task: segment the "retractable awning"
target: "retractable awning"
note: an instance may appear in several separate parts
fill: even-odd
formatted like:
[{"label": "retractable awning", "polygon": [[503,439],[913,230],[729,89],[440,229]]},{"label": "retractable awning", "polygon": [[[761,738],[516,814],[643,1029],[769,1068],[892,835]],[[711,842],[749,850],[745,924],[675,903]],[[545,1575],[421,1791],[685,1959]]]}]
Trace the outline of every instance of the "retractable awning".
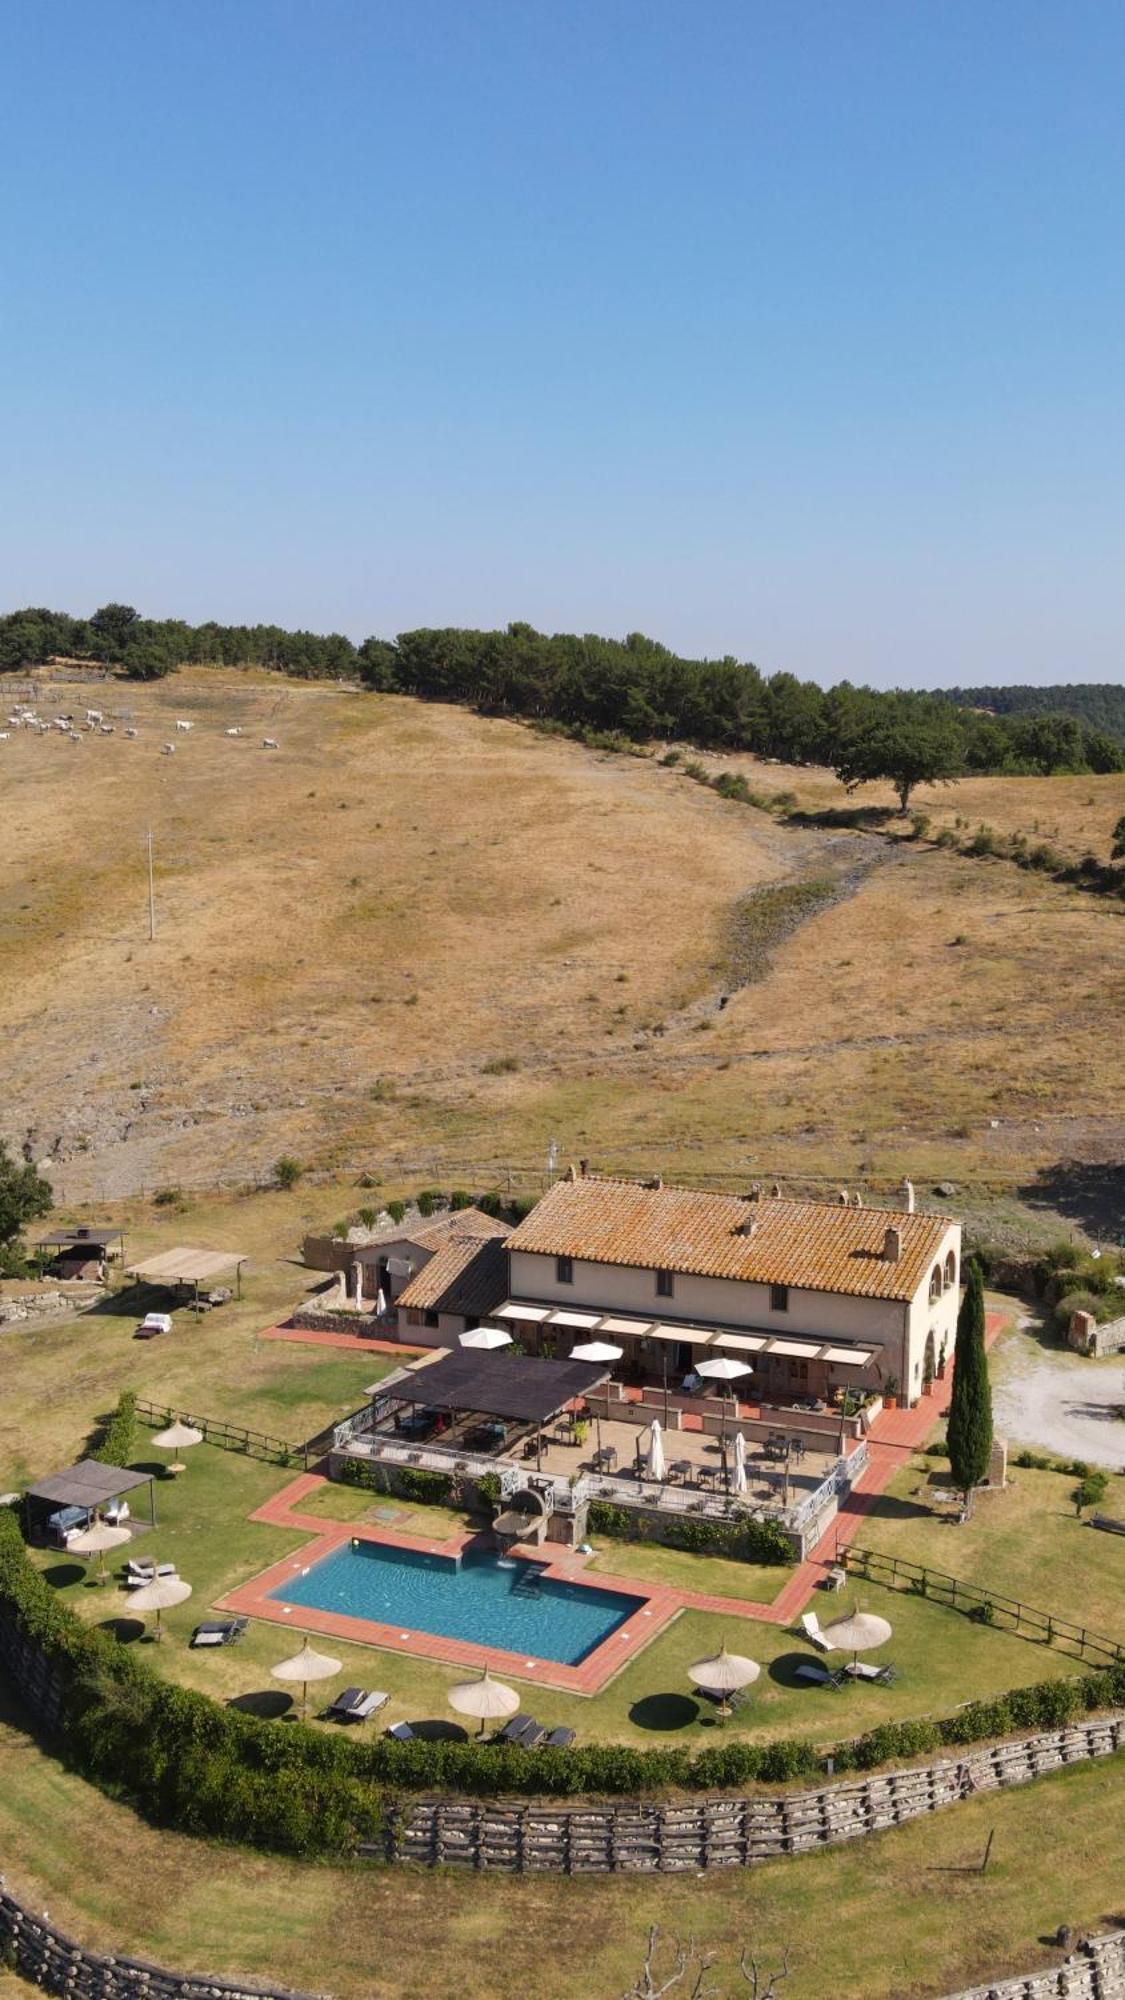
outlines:
[{"label": "retractable awning", "polygon": [[508,1301],[491,1314],[490,1319],[589,1332],[601,1336],[619,1336],[685,1345],[694,1349],[728,1350],[748,1356],[778,1355],[783,1358],[824,1361],[834,1366],[867,1367],[881,1349],[878,1345],[845,1345],[810,1336],[783,1335],[770,1332],[734,1332],[719,1328],[663,1321],[654,1322],[618,1315]]}]

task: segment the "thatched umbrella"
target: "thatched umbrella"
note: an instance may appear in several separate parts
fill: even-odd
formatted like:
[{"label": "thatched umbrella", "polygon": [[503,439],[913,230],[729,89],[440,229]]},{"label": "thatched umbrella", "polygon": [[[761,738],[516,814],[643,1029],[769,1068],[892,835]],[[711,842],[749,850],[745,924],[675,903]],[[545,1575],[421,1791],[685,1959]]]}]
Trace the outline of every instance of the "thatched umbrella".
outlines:
[{"label": "thatched umbrella", "polygon": [[457,1712],[480,1720],[483,1736],[487,1722],[509,1716],[519,1709],[519,1698],[515,1691],[492,1678],[486,1668],[481,1676],[471,1681],[455,1685],[449,1690],[448,1699]]},{"label": "thatched umbrella", "polygon": [[725,1714],[730,1711],[726,1697],[731,1693],[749,1685],[759,1677],[761,1670],[760,1665],[748,1657],[729,1653],[724,1642],[716,1656],[694,1663],[688,1670],[689,1676],[698,1687],[721,1694],[720,1712]]},{"label": "thatched umbrella", "polygon": [[[165,1430],[154,1435],[152,1442],[159,1448],[179,1452],[190,1448],[203,1442],[203,1431],[177,1419]],[[169,1466],[169,1472],[174,1475],[186,1469],[182,1461],[176,1461]]]},{"label": "thatched umbrella", "polygon": [[317,1653],[306,1639],[298,1653],[285,1660],[270,1670],[273,1677],[286,1681],[300,1681],[302,1685],[302,1717],[307,1711],[307,1691],[309,1683],[330,1678],[341,1671],[342,1663],[333,1657]]},{"label": "thatched umbrella", "polygon": [[154,1640],[159,1642],[163,1636],[161,1614],[164,1609],[173,1607],[189,1599],[192,1594],[192,1586],[178,1576],[158,1577],[150,1583],[128,1594],[128,1603],[131,1609],[137,1611],[156,1611],[156,1622]]},{"label": "thatched umbrella", "polygon": [[130,1530],[96,1519],[88,1527],[72,1538],[67,1545],[69,1550],[80,1555],[97,1555],[99,1559],[97,1578],[99,1582],[105,1582],[105,1553],[109,1550],[119,1547],[131,1540]]},{"label": "thatched umbrella", "polygon": [[856,1608],[851,1614],[838,1618],[823,1628],[823,1635],[832,1647],[852,1652],[854,1668],[858,1652],[874,1649],[886,1643],[892,1637],[892,1627],[886,1619],[876,1614],[861,1611]]}]

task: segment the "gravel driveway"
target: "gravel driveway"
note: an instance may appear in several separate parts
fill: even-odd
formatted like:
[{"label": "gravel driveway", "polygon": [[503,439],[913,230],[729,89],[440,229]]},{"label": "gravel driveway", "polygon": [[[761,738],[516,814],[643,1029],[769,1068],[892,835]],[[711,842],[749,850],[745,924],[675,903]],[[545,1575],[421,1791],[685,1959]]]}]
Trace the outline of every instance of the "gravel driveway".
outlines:
[{"label": "gravel driveway", "polygon": [[1046,1348],[1027,1332],[1018,1332],[1001,1341],[992,1355],[994,1419],[997,1433],[1007,1437],[1012,1446],[1026,1445],[1116,1471],[1125,1470],[1125,1422],[1119,1412],[1125,1408],[1125,1359],[1090,1361],[1064,1350]]}]

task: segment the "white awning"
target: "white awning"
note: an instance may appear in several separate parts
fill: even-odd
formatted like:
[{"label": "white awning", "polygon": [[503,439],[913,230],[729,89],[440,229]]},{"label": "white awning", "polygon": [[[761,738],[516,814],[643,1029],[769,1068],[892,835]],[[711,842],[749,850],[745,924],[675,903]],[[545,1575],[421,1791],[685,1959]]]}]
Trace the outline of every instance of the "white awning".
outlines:
[{"label": "white awning", "polygon": [[649,1329],[649,1336],[656,1339],[683,1343],[693,1346],[707,1346],[716,1339],[716,1329],[707,1329],[691,1326],[680,1326],[668,1324],[653,1324]]},{"label": "white awning", "polygon": [[600,1321],[598,1329],[602,1332],[634,1337],[645,1337],[653,1331],[652,1322],[613,1316],[605,1316]]},{"label": "white awning", "polygon": [[571,1310],[553,1309],[548,1314],[546,1323],[550,1325],[590,1330],[598,1326],[601,1315]]},{"label": "white awning", "polygon": [[823,1349],[820,1358],[835,1365],[867,1366],[874,1358],[875,1349],[847,1348],[829,1346]]},{"label": "white awning", "polygon": [[794,1339],[770,1339],[767,1350],[773,1354],[790,1357],[815,1358],[820,1354],[822,1343],[814,1341],[805,1341]]},{"label": "white awning", "polygon": [[550,1308],[508,1302],[499,1308],[492,1316],[497,1318],[534,1323],[538,1323],[548,1318]]},{"label": "white awning", "polygon": [[770,1342],[768,1336],[719,1333],[715,1338],[717,1346],[733,1348],[738,1351],[756,1353],[769,1346]]}]

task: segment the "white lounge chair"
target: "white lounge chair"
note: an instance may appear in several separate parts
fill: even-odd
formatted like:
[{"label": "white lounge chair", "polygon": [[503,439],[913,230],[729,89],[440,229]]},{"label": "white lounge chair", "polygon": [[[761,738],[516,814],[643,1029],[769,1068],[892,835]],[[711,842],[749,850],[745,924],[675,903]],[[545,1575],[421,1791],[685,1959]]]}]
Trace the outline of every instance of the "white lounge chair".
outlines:
[{"label": "white lounge chair", "polygon": [[825,1636],[815,1610],[801,1615],[800,1622],[802,1632],[817,1649],[826,1653],[835,1649]]},{"label": "white lounge chair", "polygon": [[387,1736],[401,1742],[410,1742],[415,1740],[415,1734],[408,1722],[403,1721],[390,1726],[386,1732]]}]

